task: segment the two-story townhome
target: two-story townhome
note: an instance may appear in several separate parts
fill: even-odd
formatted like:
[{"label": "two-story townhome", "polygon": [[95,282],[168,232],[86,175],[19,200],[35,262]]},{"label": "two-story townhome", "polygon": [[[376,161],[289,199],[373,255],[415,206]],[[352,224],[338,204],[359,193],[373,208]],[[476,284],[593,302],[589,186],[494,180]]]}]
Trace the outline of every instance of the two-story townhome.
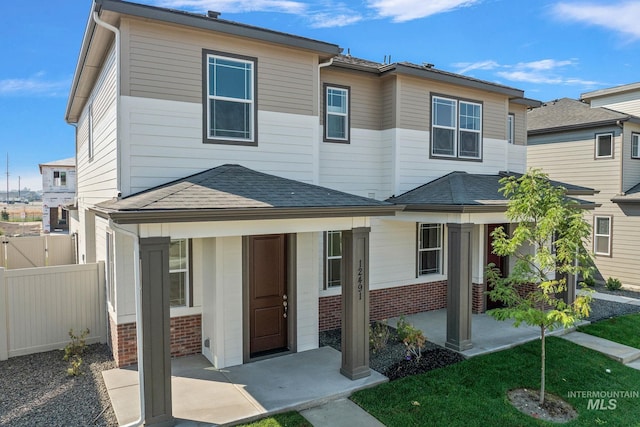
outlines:
[{"label": "two-story townhome", "polygon": [[592,227],[590,248],[593,252],[599,281],[611,277],[618,278],[623,284],[640,285],[640,274],[634,267],[638,262],[637,245],[640,234],[640,117],[630,114],[629,110],[640,112],[640,92],[636,91],[636,109],[628,108],[634,104],[626,100],[625,112],[616,109],[624,106],[619,98],[611,100],[611,104],[596,101],[601,96],[614,90],[600,90],[583,97],[584,101],[564,98],[547,103],[528,112],[528,166],[543,169],[552,179],[596,189],[597,194],[583,198],[597,204],[594,210],[584,212]]},{"label": "two-story townhome", "polygon": [[[471,312],[485,310],[484,266],[491,261],[490,231],[505,222],[506,201],[498,192],[500,178],[507,172],[524,172],[526,165],[526,110],[538,104],[520,90],[410,63],[380,64],[343,55],[338,45],[223,20],[215,11],[202,15],[113,0],[96,0],[87,25],[68,102],[66,120],[77,127],[77,210],[71,225],[79,237],[79,256],[82,262],[105,261],[111,346],[118,365],[135,363],[137,347],[143,351],[144,374],[153,379],[156,396],[166,396],[169,355],[201,353],[218,368],[318,347],[319,331],[340,326],[344,334],[341,372],[352,379],[368,375],[368,321],[447,307],[447,346],[461,351],[471,346]],[[511,260],[496,260],[507,271]]]},{"label": "two-story townhome", "polygon": [[39,164],[39,169],[42,176],[42,187],[43,191],[42,200],[42,212],[43,232],[48,233],[55,231],[65,231],[69,229],[69,213],[66,207],[73,204],[76,193],[76,178],[75,157],[66,159]]}]

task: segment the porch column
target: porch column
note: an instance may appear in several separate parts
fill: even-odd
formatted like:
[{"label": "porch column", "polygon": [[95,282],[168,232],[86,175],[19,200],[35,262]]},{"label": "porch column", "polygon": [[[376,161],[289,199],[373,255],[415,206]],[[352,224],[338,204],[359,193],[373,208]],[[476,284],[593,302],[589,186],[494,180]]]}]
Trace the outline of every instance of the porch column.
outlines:
[{"label": "porch column", "polygon": [[458,351],[462,351],[472,347],[471,336],[472,290],[472,238],[473,224],[469,223],[465,224],[448,223],[448,267],[447,272],[448,276],[447,297],[447,333],[445,347]]},{"label": "porch column", "polygon": [[369,360],[369,237],[370,227],[361,227],[342,232],[342,332],[341,337],[342,359],[341,373],[353,381],[370,375]]},{"label": "porch column", "polygon": [[175,425],[172,413],[171,390],[170,320],[169,289],[169,258],[170,238],[166,237],[140,238],[142,303],[142,325],[136,325],[142,329],[143,337],[143,347],[142,361],[138,360],[139,369],[143,369],[144,401],[144,408],[143,421],[145,426],[157,426],[162,427]]},{"label": "porch column", "polygon": [[571,274],[567,274],[563,276],[566,280],[566,287],[567,287],[566,291],[563,291],[560,296],[566,304],[571,304],[575,302],[577,290],[577,285],[575,275]]}]

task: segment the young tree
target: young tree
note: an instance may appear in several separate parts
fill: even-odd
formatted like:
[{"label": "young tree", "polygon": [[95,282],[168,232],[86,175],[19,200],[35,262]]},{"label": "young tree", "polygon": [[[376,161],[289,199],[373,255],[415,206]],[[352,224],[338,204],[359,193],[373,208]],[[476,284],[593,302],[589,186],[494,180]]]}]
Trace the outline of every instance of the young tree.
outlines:
[{"label": "young tree", "polygon": [[585,278],[590,277],[593,265],[590,254],[583,249],[583,242],[590,236],[590,226],[585,220],[577,202],[566,197],[566,189],[553,185],[545,174],[538,170],[531,170],[520,177],[510,176],[503,178],[500,182],[503,186],[500,190],[509,200],[506,215],[509,221],[518,224],[510,237],[501,226],[493,232],[493,254],[515,257],[515,263],[507,277],[501,277],[494,264],[488,264],[486,280],[494,286],[488,295],[492,300],[504,302],[505,307],[490,310],[486,313],[499,320],[513,319],[515,328],[522,323],[540,328],[541,348],[541,376],[540,405],[544,404],[545,388],[545,333],[559,326],[570,327],[580,319],[589,315],[591,296],[589,292],[583,292],[572,302],[568,304],[559,295],[567,289],[566,276],[580,274]]}]

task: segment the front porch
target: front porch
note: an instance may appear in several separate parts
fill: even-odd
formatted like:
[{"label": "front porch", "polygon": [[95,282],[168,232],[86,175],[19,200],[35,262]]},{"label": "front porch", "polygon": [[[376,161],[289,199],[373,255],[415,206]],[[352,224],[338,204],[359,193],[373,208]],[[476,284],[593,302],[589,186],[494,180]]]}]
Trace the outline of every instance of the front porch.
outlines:
[{"label": "front porch", "polygon": [[[340,374],[341,353],[330,347],[316,349],[217,370],[201,355],[172,359],[172,409],[178,425],[222,424],[255,419],[279,412],[309,408],[331,400],[347,396],[360,389],[374,386],[388,380],[381,374],[371,370],[371,376],[355,380],[351,380]],[[501,350],[539,338],[538,328],[523,326],[515,329],[510,321],[499,322],[485,314],[473,314],[472,319],[473,348],[461,352],[464,356],[470,357]],[[115,413],[121,425],[134,421],[139,416],[138,395],[138,373],[134,368],[107,370],[103,375]],[[422,330],[431,342],[444,346],[446,339],[446,308],[407,316],[406,320]],[[551,334],[564,334],[565,330],[558,330]],[[397,319],[390,319],[389,324],[393,326]]]}]

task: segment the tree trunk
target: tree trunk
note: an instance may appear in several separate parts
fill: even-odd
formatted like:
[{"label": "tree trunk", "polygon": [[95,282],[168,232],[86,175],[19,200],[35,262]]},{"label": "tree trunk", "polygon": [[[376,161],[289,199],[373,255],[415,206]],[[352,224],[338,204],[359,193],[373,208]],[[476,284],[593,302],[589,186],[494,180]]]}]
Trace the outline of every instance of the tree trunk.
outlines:
[{"label": "tree trunk", "polygon": [[539,403],[541,406],[544,404],[545,392],[545,362],[546,358],[545,351],[545,326],[541,326],[541,383]]}]

